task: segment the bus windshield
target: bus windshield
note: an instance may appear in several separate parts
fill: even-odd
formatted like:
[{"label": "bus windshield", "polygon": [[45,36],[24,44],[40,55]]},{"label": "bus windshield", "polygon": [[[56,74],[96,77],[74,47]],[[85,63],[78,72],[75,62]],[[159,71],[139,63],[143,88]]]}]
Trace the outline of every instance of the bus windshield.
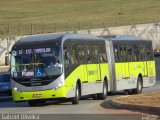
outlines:
[{"label": "bus windshield", "polygon": [[11,73],[12,77],[38,77],[53,76],[62,74],[61,54],[60,46],[55,46],[53,47],[45,47],[28,49],[17,49],[12,51],[11,56]]}]

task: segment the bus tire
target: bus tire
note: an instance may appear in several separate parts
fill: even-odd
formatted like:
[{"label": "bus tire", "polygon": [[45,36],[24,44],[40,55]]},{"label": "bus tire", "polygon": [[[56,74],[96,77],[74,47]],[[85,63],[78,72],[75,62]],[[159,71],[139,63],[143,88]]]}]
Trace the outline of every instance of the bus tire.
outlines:
[{"label": "bus tire", "polygon": [[107,87],[108,89],[106,80],[104,80],[103,85],[103,89],[102,93],[98,93],[97,95],[98,99],[103,100],[105,100],[107,98],[107,94],[108,90]]},{"label": "bus tire", "polygon": [[76,84],[75,97],[73,97],[71,101],[73,105],[74,104],[79,104],[80,92],[80,88],[78,84]]},{"label": "bus tire", "polygon": [[137,85],[136,89],[134,89],[132,90],[132,94],[138,94],[142,93],[143,86],[142,79],[143,78],[139,77],[138,76]]}]

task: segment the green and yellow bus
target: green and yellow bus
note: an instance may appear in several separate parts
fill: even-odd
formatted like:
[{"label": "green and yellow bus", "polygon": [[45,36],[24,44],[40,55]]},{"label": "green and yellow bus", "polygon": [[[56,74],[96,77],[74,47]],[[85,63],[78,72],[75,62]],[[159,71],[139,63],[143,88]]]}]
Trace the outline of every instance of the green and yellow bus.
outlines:
[{"label": "green and yellow bus", "polygon": [[67,99],[71,100],[72,104],[78,104],[80,96],[91,95],[95,99],[106,99],[107,93],[113,91],[126,90],[133,94],[137,93],[141,93],[143,87],[153,86],[155,83],[155,62],[153,56],[152,43],[151,41],[129,38],[127,39],[121,36],[111,37],[97,37],[93,35],[83,34],[45,34],[41,35],[35,35],[22,38],[13,45],[11,52],[11,81],[13,100],[17,102],[20,101],[28,101],[29,105],[32,106],[46,101],[52,99]]}]

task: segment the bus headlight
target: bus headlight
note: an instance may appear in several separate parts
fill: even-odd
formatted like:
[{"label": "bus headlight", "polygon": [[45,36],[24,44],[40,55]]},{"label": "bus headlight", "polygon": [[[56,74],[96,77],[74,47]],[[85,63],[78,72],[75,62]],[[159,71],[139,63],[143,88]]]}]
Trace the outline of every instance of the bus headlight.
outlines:
[{"label": "bus headlight", "polygon": [[19,92],[21,92],[21,90],[16,87],[15,86],[14,91]]},{"label": "bus headlight", "polygon": [[55,85],[54,88],[54,90],[56,90],[63,86],[64,84],[64,82],[59,80]]},{"label": "bus headlight", "polygon": [[17,87],[14,87],[14,91],[17,91]]}]

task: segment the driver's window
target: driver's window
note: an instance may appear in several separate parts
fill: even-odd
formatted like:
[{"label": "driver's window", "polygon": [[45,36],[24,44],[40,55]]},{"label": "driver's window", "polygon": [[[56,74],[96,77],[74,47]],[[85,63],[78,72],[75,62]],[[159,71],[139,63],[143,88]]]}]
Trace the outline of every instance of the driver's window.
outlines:
[{"label": "driver's window", "polygon": [[70,52],[70,46],[68,44],[64,46],[64,58],[65,70],[66,72],[69,68],[71,63]]}]

